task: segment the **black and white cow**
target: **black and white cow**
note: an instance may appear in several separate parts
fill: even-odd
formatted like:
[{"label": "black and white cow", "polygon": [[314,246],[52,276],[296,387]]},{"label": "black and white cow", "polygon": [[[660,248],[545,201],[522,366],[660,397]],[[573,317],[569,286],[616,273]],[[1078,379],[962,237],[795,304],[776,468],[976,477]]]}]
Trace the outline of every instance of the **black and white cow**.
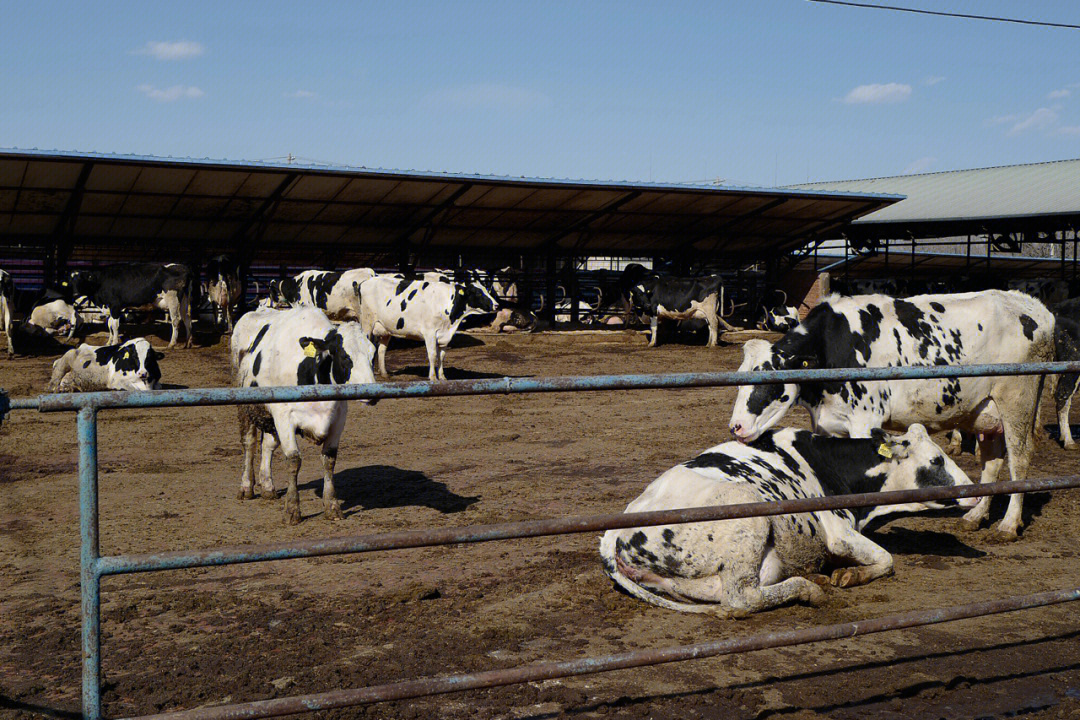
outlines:
[{"label": "black and white cow", "polygon": [[305,306],[317,307],[334,320],[360,320],[360,284],[375,276],[375,272],[369,268],[358,268],[341,272],[312,270],[305,271],[291,278],[285,278],[278,283],[277,292],[281,300],[294,307]]},{"label": "black and white cow", "polygon": [[1007,285],[1008,289],[1022,292],[1036,298],[1048,306],[1052,306],[1065,301],[1069,298],[1069,284],[1067,280],[1041,277],[1042,278],[1018,279],[1009,280]]},{"label": "black and white cow", "polygon": [[[1080,297],[1057,304],[1053,309],[1055,317],[1055,359],[1061,361],[1080,361]],[[1080,373],[1066,373],[1058,376],[1054,393],[1056,414],[1058,419],[1059,433],[1065,449],[1074,450],[1077,446],[1073,438],[1069,421],[1072,400],[1077,389]]]},{"label": "black and white cow", "polygon": [[242,299],[244,291],[243,284],[240,279],[241,271],[239,264],[227,255],[220,255],[209,260],[206,266],[206,293],[215,310],[215,320],[220,323],[222,317],[226,325],[227,332],[232,333],[234,322],[234,308]]},{"label": "black and white cow", "polygon": [[659,320],[680,320],[700,319],[706,322],[708,329],[707,347],[715,347],[718,342],[720,326],[729,331],[737,329],[726,322],[719,314],[719,303],[721,292],[721,278],[717,276],[690,278],[663,276],[651,272],[629,287],[629,299],[634,311],[651,319],[651,334],[649,347],[656,347],[658,340],[658,330]]},{"label": "black and white cow", "polygon": [[160,308],[167,312],[172,329],[169,347],[174,347],[178,339],[180,322],[184,324],[187,335],[185,347],[191,347],[193,342],[190,306],[193,290],[193,275],[186,266],[175,263],[121,263],[88,270],[79,270],[71,272],[70,281],[75,295],[84,295],[94,304],[107,309],[109,314],[108,323],[111,344],[119,344],[119,327],[121,315],[125,309]]},{"label": "black and white cow", "polygon": [[797,326],[799,322],[798,308],[787,304],[787,294],[781,290],[777,290],[772,300],[762,303],[757,324],[758,329],[776,332],[787,332]]},{"label": "black and white cow", "polygon": [[11,274],[4,270],[0,269],[0,328],[4,331],[7,342],[8,354],[13,356],[15,352],[12,337],[12,315],[14,307],[14,284]]},{"label": "black and white cow", "polygon": [[30,324],[39,327],[52,334],[64,334],[68,340],[73,336],[80,323],[79,318],[74,306],[63,298],[57,298],[34,306],[27,321]]},{"label": "black and white cow", "polygon": [[[746,342],[741,370],[761,370],[1041,362],[1054,358],[1054,317],[1039,301],[1018,292],[991,290],[973,293],[917,296],[904,300],[875,295],[853,297],[830,296],[812,310],[801,325],[773,344],[758,339]],[[796,402],[809,409],[814,430],[825,434],[865,438],[876,428],[901,429],[920,422],[934,431],[958,428],[979,434],[981,482],[994,482],[1007,455],[1012,480],[1024,480],[1035,448],[1034,430],[1042,381],[1038,376],[1019,376],[744,386],[739,389],[729,428],[740,442],[751,442],[777,423]],[[1022,495],[1012,495],[1007,513],[996,529],[1004,538],[1015,539],[1021,523]],[[964,516],[967,527],[977,527],[990,510],[988,497]]]},{"label": "black and white cow", "polygon": [[[736,617],[794,601],[815,603],[824,598],[818,583],[846,587],[864,584],[893,572],[893,556],[860,532],[872,518],[894,512],[938,508],[957,501],[943,501],[638,528],[610,530],[601,538],[600,551],[605,572],[631,595],[664,608]],[[833,438],[790,428],[766,431],[750,444],[727,442],[665,472],[625,509],[628,513],[971,484],[969,477],[933,442],[922,425],[914,424],[905,435],[888,435],[876,429],[868,439]],[[829,578],[818,575],[827,564],[837,566]],[[973,498],[959,501],[968,507],[978,501]]]},{"label": "black and white cow", "polygon": [[69,350],[60,358],[54,362],[52,374],[48,387],[49,392],[75,392],[105,390],[154,390],[160,387],[161,372],[157,361],[165,356],[153,349],[147,339],[137,338],[116,345],[96,346],[85,344]]},{"label": "black and white cow", "polygon": [[473,314],[495,313],[498,309],[498,302],[471,271],[463,271],[453,276],[443,272],[403,275],[379,275],[364,282],[361,287],[361,323],[365,330],[378,344],[378,372],[386,376],[385,353],[391,337],[398,337],[424,341],[429,362],[429,380],[445,379],[444,362],[446,349],[464,318]]},{"label": "black and white cow", "polygon": [[[247,313],[237,322],[231,344],[237,386],[244,387],[343,384],[362,384],[374,382],[371,362],[375,349],[357,323],[350,322],[335,326],[321,310],[304,307],[285,310],[261,310]],[[332,401],[241,405],[238,410],[244,458],[239,494],[241,500],[254,498],[253,483],[254,457],[261,441],[262,453],[259,475],[261,496],[267,500],[277,497],[270,469],[274,449],[280,445],[288,467],[288,486],[285,505],[285,522],[296,525],[301,519],[297,483],[301,462],[297,436],[302,435],[321,446],[323,474],[322,496],[325,518],[341,519],[340,502],[336,499],[333,478],[338,446],[346,422],[347,401]],[[375,404],[375,400],[360,400],[366,404]]]}]

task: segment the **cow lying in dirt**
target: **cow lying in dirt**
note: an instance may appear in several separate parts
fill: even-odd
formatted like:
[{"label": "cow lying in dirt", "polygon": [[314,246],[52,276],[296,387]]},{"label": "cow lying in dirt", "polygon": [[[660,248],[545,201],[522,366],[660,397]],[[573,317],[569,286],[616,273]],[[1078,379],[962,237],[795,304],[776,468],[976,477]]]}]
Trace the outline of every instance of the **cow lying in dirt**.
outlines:
[{"label": "cow lying in dirt", "polygon": [[84,344],[68,351],[53,364],[53,370],[47,391],[52,392],[73,392],[107,390],[151,390],[160,388],[161,370],[156,362],[165,355],[154,350],[145,338],[137,338],[117,345],[95,346]]},{"label": "cow lying in dirt", "polygon": [[[824,597],[818,583],[846,587],[860,585],[893,572],[892,555],[859,533],[870,519],[887,513],[943,507],[932,502],[868,508],[612,530],[602,536],[600,550],[604,571],[630,595],[667,609],[730,616],[745,615],[793,601],[816,603]],[[930,439],[923,425],[913,424],[905,435],[888,435],[878,429],[867,439],[832,438],[789,428],[765,431],[753,444],[730,442],[715,447],[659,476],[626,508],[626,513],[969,484],[971,479]],[[829,578],[816,576],[828,562],[840,565]],[[959,500],[961,505],[975,505],[977,498]]]}]

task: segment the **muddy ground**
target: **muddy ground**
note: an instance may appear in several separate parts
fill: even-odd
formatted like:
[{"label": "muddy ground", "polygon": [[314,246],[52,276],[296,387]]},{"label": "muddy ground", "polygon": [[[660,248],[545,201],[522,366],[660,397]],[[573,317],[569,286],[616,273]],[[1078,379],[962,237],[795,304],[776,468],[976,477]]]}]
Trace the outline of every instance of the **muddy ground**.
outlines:
[{"label": "muddy ground", "polygon": [[[877,527],[872,536],[896,556],[896,575],[859,588],[832,591],[824,608],[793,606],[732,622],[657,609],[617,592],[599,569],[596,534],[113,577],[103,581],[104,712],[118,716],[364,686],[420,677],[692,643],[1080,585],[1080,492],[1027,496],[1023,537],[1013,544],[994,544],[987,530],[960,534],[955,515],[896,518]],[[657,475],[725,437],[734,389],[695,389],[384,401],[373,408],[352,404],[335,479],[346,518],[332,524],[318,515],[321,468],[313,445],[303,443],[302,524],[283,526],[282,501],[237,501],[240,454],[234,407],[102,412],[99,428],[102,554],[167,550],[619,511]],[[825,643],[322,713],[321,717],[444,718],[809,718],[940,718],[1080,717],[1080,620],[1073,604]],[[80,680],[77,487],[74,416],[15,412],[0,433],[0,716],[78,717]],[[672,343],[650,351],[638,332],[461,337],[448,354],[449,377],[528,376],[735,369],[742,353],[737,343],[716,349]],[[166,385],[191,387],[227,385],[226,347],[220,343],[169,351],[161,364]],[[50,358],[1,359],[0,385],[18,397],[40,392],[49,377]],[[1033,468],[1037,477],[1076,473],[1080,458],[1044,440]],[[395,380],[427,376],[422,347],[391,350],[388,364]],[[799,409],[789,420],[805,426],[806,414]],[[974,474],[974,459],[965,455],[961,465]]]}]

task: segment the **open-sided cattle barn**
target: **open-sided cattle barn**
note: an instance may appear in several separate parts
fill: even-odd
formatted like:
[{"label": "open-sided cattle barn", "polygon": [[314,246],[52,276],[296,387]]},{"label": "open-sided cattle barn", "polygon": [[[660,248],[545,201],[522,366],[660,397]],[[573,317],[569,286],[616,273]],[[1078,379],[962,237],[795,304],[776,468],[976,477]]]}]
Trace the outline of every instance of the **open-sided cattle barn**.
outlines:
[{"label": "open-sided cattle barn", "polygon": [[899,201],[898,196],[853,192],[518,178],[257,162],[253,163],[17,150],[0,152],[0,257],[15,269],[16,283],[50,279],[70,264],[140,260],[196,261],[226,252],[248,265],[336,268],[361,265],[388,268],[502,264],[525,256],[541,263],[551,278],[560,259],[600,255],[688,258],[736,268],[799,248],[819,238],[834,237],[854,219]]}]

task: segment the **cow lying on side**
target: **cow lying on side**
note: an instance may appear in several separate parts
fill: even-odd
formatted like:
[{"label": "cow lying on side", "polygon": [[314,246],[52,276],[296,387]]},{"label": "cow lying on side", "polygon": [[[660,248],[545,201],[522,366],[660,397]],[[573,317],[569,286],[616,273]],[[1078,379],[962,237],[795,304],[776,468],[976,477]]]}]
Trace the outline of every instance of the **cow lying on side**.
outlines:
[{"label": "cow lying on side", "polygon": [[179,325],[183,321],[187,334],[185,347],[191,347],[193,341],[190,305],[194,277],[186,266],[174,263],[121,263],[88,270],[72,271],[71,285],[76,296],[85,295],[94,304],[109,310],[109,344],[118,344],[120,318],[123,310],[137,308],[159,308],[167,312],[172,331],[169,347],[175,346],[179,333]]},{"label": "cow lying on side", "polygon": [[31,325],[39,327],[51,334],[57,335],[64,334],[68,340],[73,336],[80,323],[78,315],[73,305],[63,298],[59,298],[40,303],[34,306],[27,321]]},{"label": "cow lying on side", "polygon": [[[846,587],[864,584],[893,572],[893,556],[859,532],[871,518],[893,512],[944,507],[941,503],[932,502],[614,530],[604,533],[599,547],[604,571],[632,596],[668,609],[732,617],[760,611],[792,601],[819,602],[824,594],[814,581]],[[659,476],[626,509],[626,513],[971,484],[965,473],[938,448],[921,425],[915,424],[902,436],[889,436],[879,430],[869,439],[838,439],[789,428],[766,432],[749,446],[732,441],[715,447]],[[813,581],[804,576],[820,573],[826,564],[840,564],[828,579],[818,575]],[[974,505],[976,499],[963,499],[960,504]]]},{"label": "cow lying on side", "polygon": [[430,380],[445,379],[443,368],[446,349],[464,318],[468,315],[497,312],[497,302],[473,273],[465,271],[454,276],[441,272],[430,272],[419,275],[379,275],[364,282],[361,287],[361,323],[365,330],[378,344],[378,372],[386,376],[385,355],[391,336],[424,341],[428,355]]},{"label": "cow lying on side", "polygon": [[[903,300],[877,295],[828,297],[808,314],[803,323],[773,344],[757,339],[745,343],[741,371],[790,369],[948,365],[1042,362],[1054,358],[1054,317],[1039,301],[1018,292],[991,290],[973,293],[918,296]],[[1025,480],[1035,447],[1034,428],[1042,382],[1038,376],[1012,376],[740,386],[729,426],[737,441],[751,442],[777,422],[797,403],[809,409],[814,431],[839,436],[868,437],[874,428],[901,429],[918,422],[936,431],[956,428],[978,434],[983,483],[995,481],[1007,457],[1012,480]],[[1012,495],[1008,509],[996,531],[1005,539],[1016,539],[1021,522],[1022,495]],[[988,514],[990,503],[987,497],[966,515],[963,523],[974,530]]]},{"label": "cow lying on side", "polygon": [[69,350],[55,362],[47,392],[75,392],[105,390],[154,390],[160,387],[161,372],[157,362],[165,355],[154,350],[145,338],[137,338],[118,345],[96,346],[85,344]]},{"label": "cow lying on side", "polygon": [[277,283],[276,292],[282,301],[293,307],[308,306],[320,309],[329,317],[336,320],[360,320],[360,299],[359,288],[363,282],[375,276],[375,272],[369,268],[359,268],[341,272],[312,270],[305,271],[291,278],[286,278]]},{"label": "cow lying on side", "polygon": [[[313,308],[296,308],[288,310],[261,310],[245,314],[236,324],[232,338],[231,349],[237,386],[244,387],[374,383],[371,365],[374,348],[357,323],[346,323],[336,328],[320,310]],[[254,498],[252,470],[257,446],[262,443],[260,474],[261,495],[268,500],[276,497],[271,472],[271,461],[275,447],[281,446],[288,468],[288,486],[285,505],[285,519],[288,524],[298,524],[301,518],[297,482],[301,461],[296,435],[303,435],[322,447],[324,515],[329,519],[341,518],[340,503],[336,500],[333,478],[339,441],[345,426],[347,411],[346,400],[319,402],[277,403],[261,405],[240,405],[238,412],[244,454],[239,499]]]}]

